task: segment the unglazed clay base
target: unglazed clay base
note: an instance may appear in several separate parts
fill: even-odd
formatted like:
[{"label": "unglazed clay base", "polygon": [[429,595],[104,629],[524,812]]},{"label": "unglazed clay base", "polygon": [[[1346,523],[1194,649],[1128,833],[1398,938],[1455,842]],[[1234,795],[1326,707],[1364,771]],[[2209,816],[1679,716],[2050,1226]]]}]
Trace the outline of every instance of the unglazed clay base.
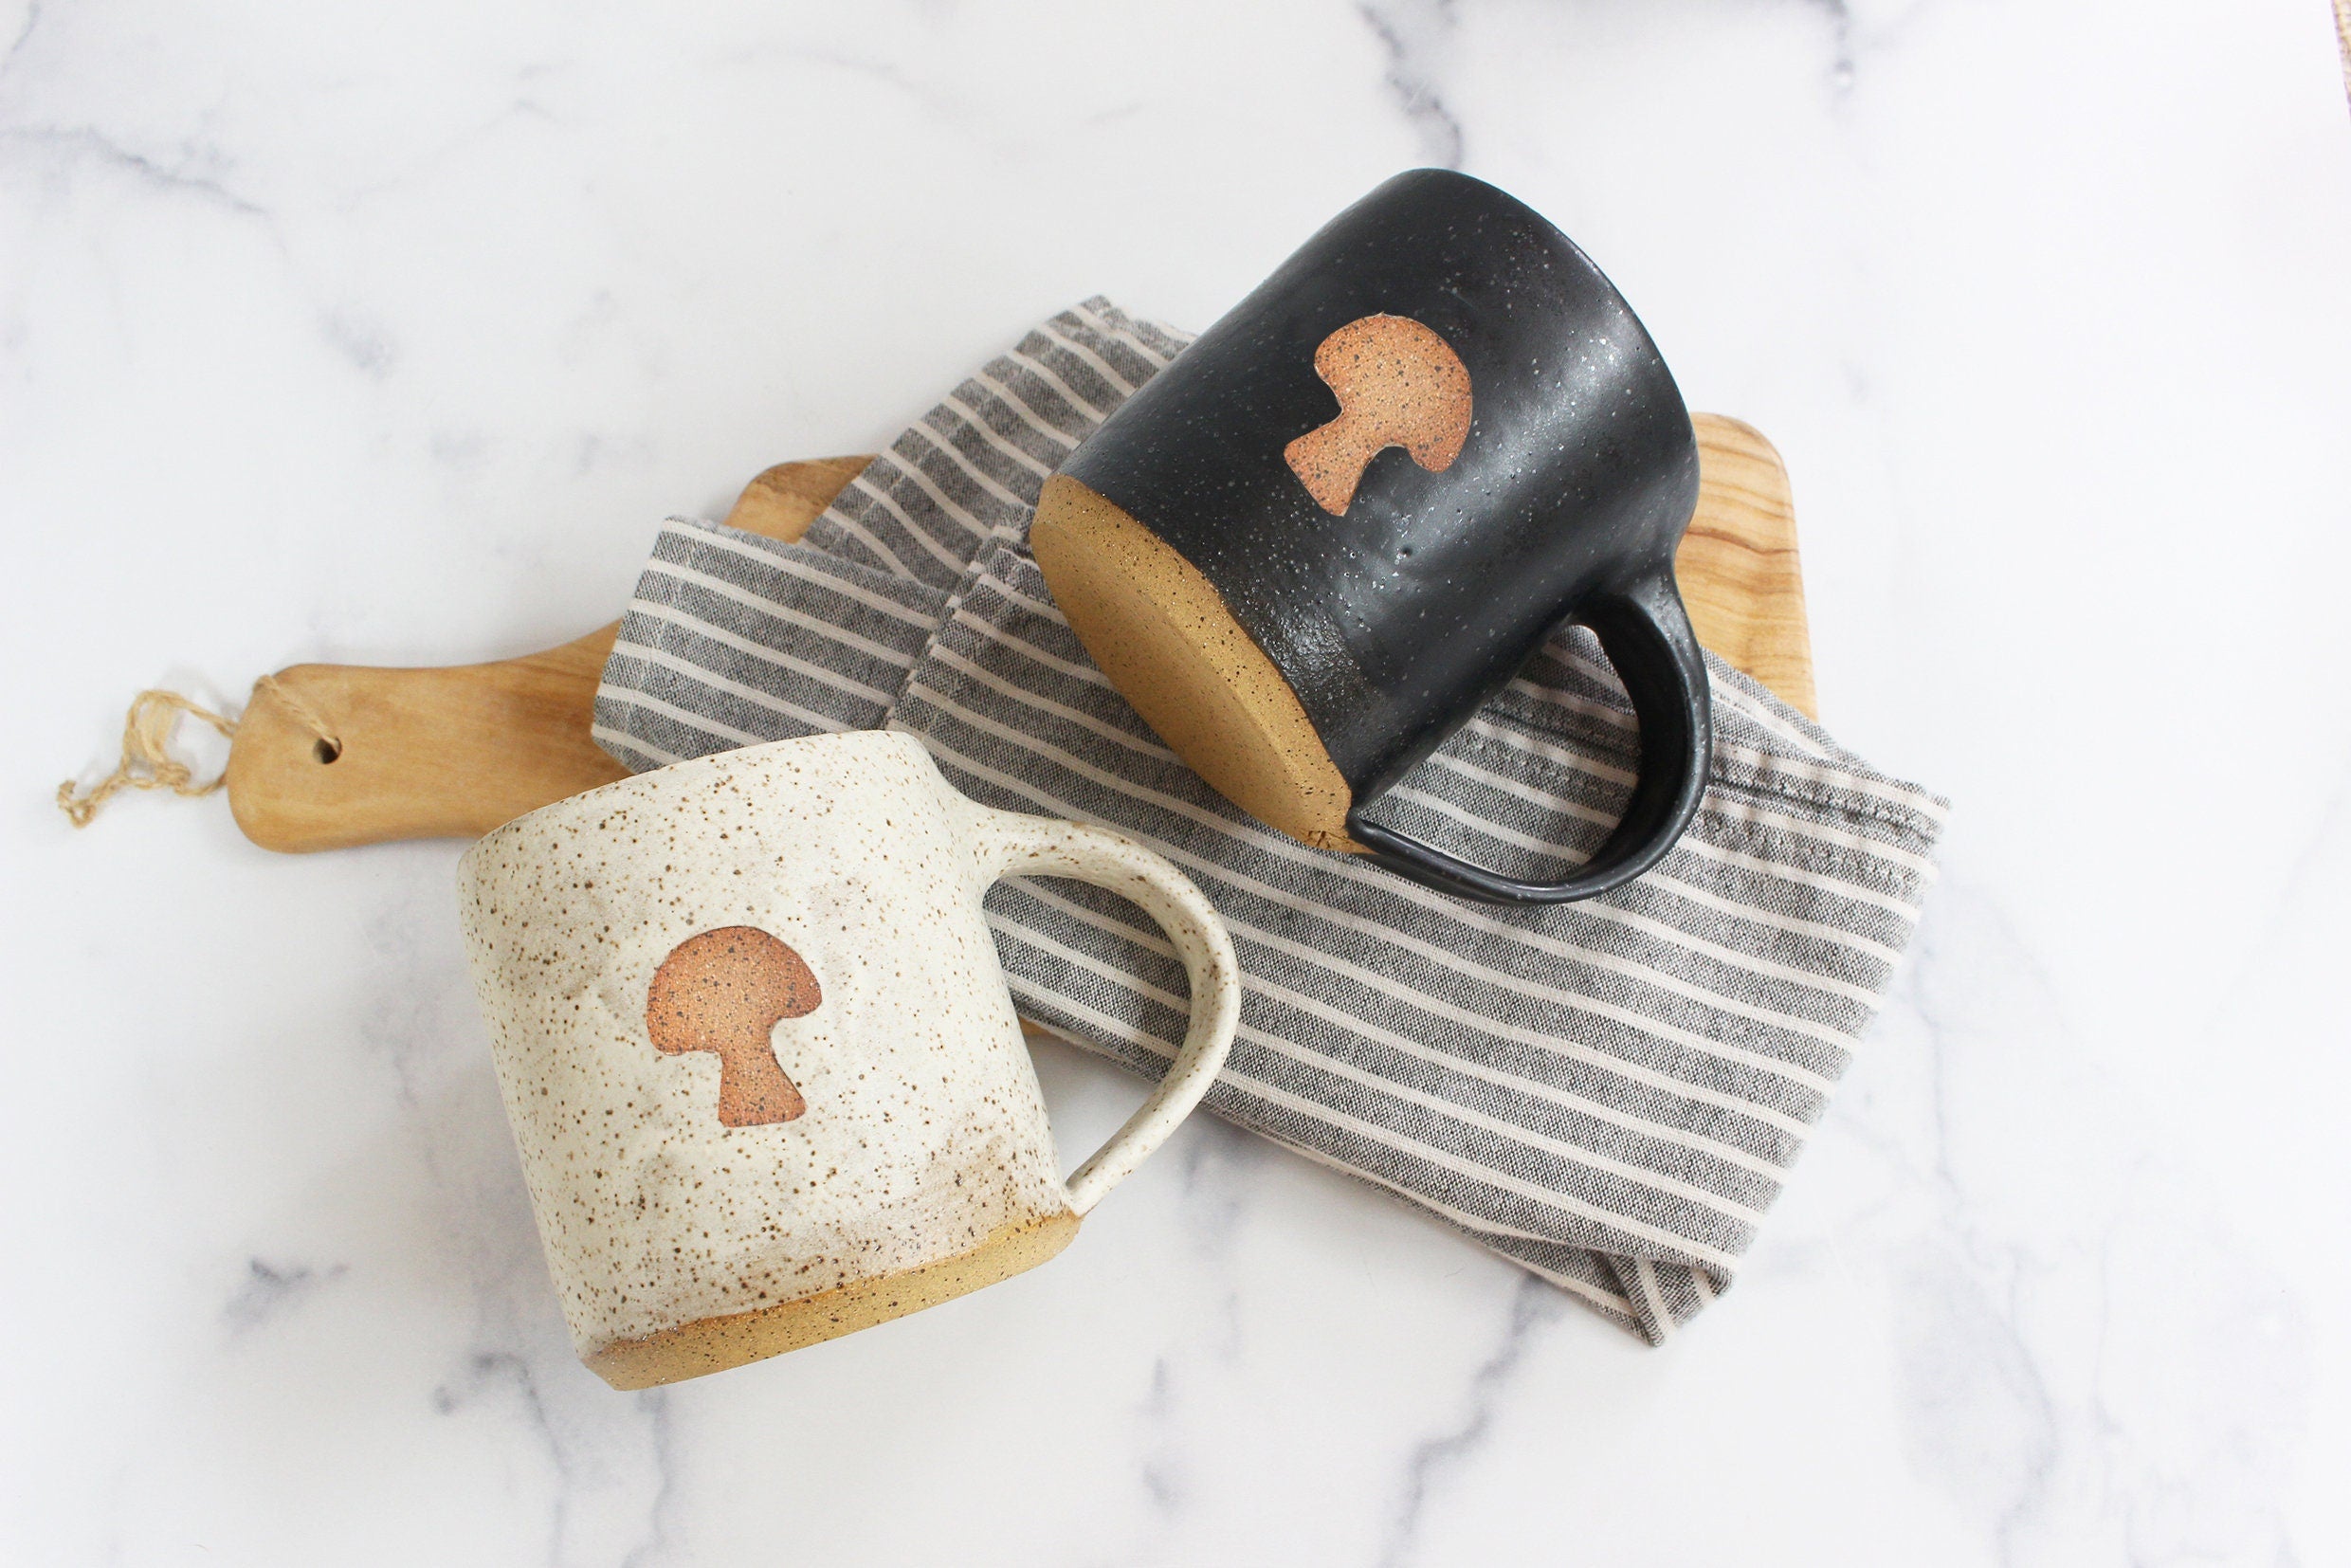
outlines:
[{"label": "unglazed clay base", "polygon": [[917,1312],[1018,1274],[1051,1259],[1074,1239],[1081,1222],[1075,1213],[1065,1212],[1042,1220],[1003,1226],[974,1249],[896,1274],[869,1279],[768,1308],[704,1319],[644,1338],[616,1342],[583,1356],[586,1364],[614,1388],[626,1391],[663,1385],[731,1368],[835,1338]]},{"label": "unglazed clay base", "polygon": [[1196,568],[1118,505],[1073,478],[1060,474],[1047,481],[1031,528],[1030,548],[1071,628],[1121,693],[1185,762],[1240,809],[1268,826],[1316,848],[1362,852],[1345,831],[1350,791],[1289,685]]}]

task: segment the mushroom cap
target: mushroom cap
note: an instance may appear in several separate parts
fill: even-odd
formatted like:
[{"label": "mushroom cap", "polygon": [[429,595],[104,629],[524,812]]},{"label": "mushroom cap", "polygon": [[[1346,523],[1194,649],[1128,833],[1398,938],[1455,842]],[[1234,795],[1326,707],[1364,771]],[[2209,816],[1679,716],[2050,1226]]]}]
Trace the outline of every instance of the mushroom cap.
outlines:
[{"label": "mushroom cap", "polygon": [[1409,318],[1380,314],[1358,319],[1329,333],[1315,352],[1314,367],[1340,403],[1342,420],[1385,445],[1404,446],[1422,467],[1440,472],[1460,453],[1471,422],[1471,380],[1467,367],[1449,344],[1432,329]]},{"label": "mushroom cap", "polygon": [[821,1001],[820,988],[812,972],[794,948],[754,925],[735,925],[703,932],[676,946],[658,968],[648,989],[646,1024],[652,1042],[665,1054],[700,1050],[724,1051],[744,1044],[763,1045],[776,1022],[811,1012]]}]

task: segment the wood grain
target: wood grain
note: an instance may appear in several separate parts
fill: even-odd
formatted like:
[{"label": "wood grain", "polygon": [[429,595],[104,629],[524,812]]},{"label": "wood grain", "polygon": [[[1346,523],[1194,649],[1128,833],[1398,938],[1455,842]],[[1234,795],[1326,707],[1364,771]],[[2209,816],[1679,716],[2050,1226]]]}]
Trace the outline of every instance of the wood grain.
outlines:
[{"label": "wood grain", "polygon": [[1720,415],[1698,415],[1702,465],[1700,502],[1676,558],[1676,575],[1699,642],[1809,717],[1817,719],[1818,711],[1792,496],[1786,468],[1771,443],[1750,425]]},{"label": "wood grain", "polygon": [[[539,806],[627,775],[589,736],[595,689],[618,623],[554,648],[514,659],[434,669],[296,665],[256,688],[231,747],[226,783],[236,822],[253,843],[277,851],[302,852],[409,838],[474,837]],[[1748,425],[1720,416],[1697,415],[1703,476],[1699,506],[1676,563],[1683,592],[1701,642],[1809,715],[1817,712],[1788,475],[1772,445]],[[727,524],[778,539],[795,540],[870,459],[848,457],[776,465],[752,479],[727,517]],[[325,744],[308,718],[314,714],[331,740]]]},{"label": "wood grain", "polygon": [[2339,37],[2339,46],[2347,93],[2351,93],[2351,0],[2334,0],[2334,9]]}]

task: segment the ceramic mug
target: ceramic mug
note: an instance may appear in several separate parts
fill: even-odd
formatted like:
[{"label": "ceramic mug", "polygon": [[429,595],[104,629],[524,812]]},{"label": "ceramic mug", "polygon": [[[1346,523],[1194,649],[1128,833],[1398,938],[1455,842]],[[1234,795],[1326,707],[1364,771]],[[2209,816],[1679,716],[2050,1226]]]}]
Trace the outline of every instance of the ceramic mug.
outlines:
[{"label": "ceramic mug", "polygon": [[[685,762],[562,800],[491,832],[460,864],[461,914],[499,1077],[545,1252],[579,1357],[615,1388],[643,1388],[733,1366],[913,1312],[1047,1261],[1072,1239],[1082,1216],[1157,1146],[1200,1100],[1229,1048],[1237,1015],[1238,970],[1225,928],[1198,890],[1159,856],[1105,829],[986,809],[955,791],[911,735],[865,732],[786,740]],[[1129,897],[1162,924],[1191,977],[1192,1026],[1170,1069],[1135,1116],[1065,1183],[1018,1020],[980,906],[987,886],[1005,874],[1073,876]]]},{"label": "ceramic mug", "polygon": [[[1489,903],[1554,903],[1596,895],[1641,874],[1668,849],[1694,813],[1705,780],[1710,731],[1708,678],[1672,574],[1675,552],[1698,499],[1699,455],[1688,412],[1654,344],[1616,289],[1566,236],[1519,200],[1465,174],[1429,169],[1395,176],[1340,215],[1105,420],[1046,484],[1030,535],[1033,552],[1071,626],[1116,686],[1190,765],[1247,812],[1307,844],[1359,852],[1423,884]],[[1540,884],[1494,873],[1377,823],[1366,810],[1471,718],[1563,621],[1590,626],[1626,685],[1640,726],[1639,774],[1620,823],[1595,854],[1565,881]]]}]

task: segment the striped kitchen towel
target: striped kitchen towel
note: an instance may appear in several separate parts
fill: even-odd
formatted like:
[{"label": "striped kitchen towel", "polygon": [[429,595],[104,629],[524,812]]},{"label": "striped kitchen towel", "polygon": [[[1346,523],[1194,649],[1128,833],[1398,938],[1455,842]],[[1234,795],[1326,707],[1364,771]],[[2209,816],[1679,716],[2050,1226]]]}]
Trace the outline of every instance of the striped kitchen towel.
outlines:
[{"label": "striped kitchen towel", "polygon": [[[1723,1289],[1877,1008],[1914,925],[1946,805],[1933,794],[1873,771],[1745,676],[1710,658],[1718,740],[1701,816],[1657,869],[1602,900],[1537,910],[1465,903],[1260,828],[1191,774],[1112,689],[1060,616],[1022,540],[1042,482],[1102,418],[1180,351],[1186,339],[1095,300],[1053,319],[969,380],[893,443],[794,546],[682,519],[663,528],[623,625],[597,700],[597,739],[637,770],[772,738],[885,723],[921,735],[950,779],[986,804],[1111,824],[1149,844],[1188,871],[1227,919],[1246,974],[1241,1028],[1209,1109],[1397,1194],[1657,1342]],[[1587,632],[1567,630],[1542,649],[1507,691],[1382,803],[1400,829],[1517,874],[1555,876],[1605,837],[1633,775],[1637,729],[1620,686]],[[1160,1071],[1185,1023],[1183,971],[1147,918],[1100,890],[1062,881],[1000,882],[986,905],[1023,1015],[1147,1073]]]}]

